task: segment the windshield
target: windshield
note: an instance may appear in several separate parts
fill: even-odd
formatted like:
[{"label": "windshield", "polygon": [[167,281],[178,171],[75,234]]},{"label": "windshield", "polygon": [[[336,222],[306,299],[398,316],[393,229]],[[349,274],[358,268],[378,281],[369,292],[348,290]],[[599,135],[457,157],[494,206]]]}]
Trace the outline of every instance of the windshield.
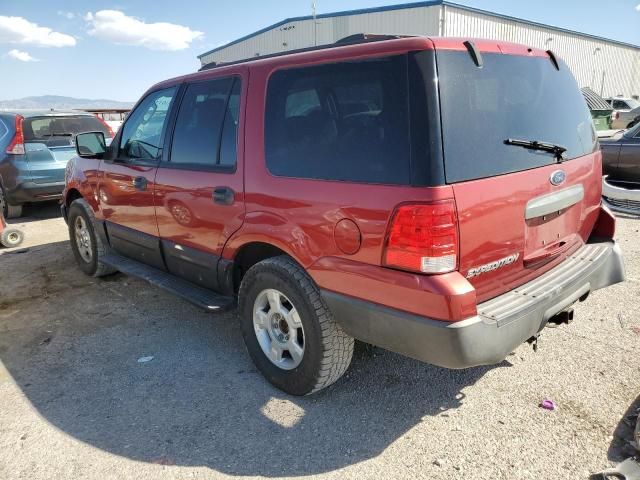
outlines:
[{"label": "windshield", "polygon": [[552,164],[556,161],[554,154],[548,151],[521,148],[504,141],[511,139],[549,143],[566,149],[562,157],[567,160],[594,152],[597,146],[597,139],[588,107],[572,75],[561,60],[559,72],[548,57],[531,57],[483,53],[484,66],[478,69],[467,52],[442,51],[437,53],[446,179],[450,183],[505,174]]},{"label": "windshield", "polygon": [[23,126],[25,141],[30,142],[37,142],[49,144],[64,138],[68,139],[74,137],[79,133],[94,131],[103,132],[107,138],[111,135],[106,126],[95,117],[86,116],[57,116],[26,118],[24,121]]}]

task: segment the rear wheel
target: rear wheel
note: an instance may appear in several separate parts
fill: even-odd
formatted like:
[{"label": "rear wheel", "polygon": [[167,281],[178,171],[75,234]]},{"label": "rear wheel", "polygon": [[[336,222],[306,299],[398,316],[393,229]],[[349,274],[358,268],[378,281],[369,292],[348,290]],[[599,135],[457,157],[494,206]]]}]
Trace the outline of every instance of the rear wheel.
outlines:
[{"label": "rear wheel", "polygon": [[21,217],[23,208],[22,205],[13,205],[8,203],[6,196],[2,188],[0,186],[0,208],[4,217],[8,219]]},{"label": "rear wheel", "polygon": [[79,267],[85,274],[96,277],[107,275],[115,272],[116,270],[102,263],[100,259],[107,254],[107,247],[96,233],[94,226],[95,222],[93,213],[90,207],[83,198],[73,201],[69,209],[68,218],[68,223],[71,247]]},{"label": "rear wheel", "polygon": [[24,235],[21,231],[14,229],[8,229],[4,230],[0,236],[0,244],[8,248],[17,247],[22,243],[24,239]]},{"label": "rear wheel", "polygon": [[267,259],[251,267],[242,280],[239,295],[239,313],[242,332],[247,349],[256,366],[273,385],[290,394],[303,395],[313,393],[332,384],[342,376],[350,364],[353,352],[354,340],[344,332],[335,320],[321,296],[318,288],[304,270],[289,257],[281,256]]}]

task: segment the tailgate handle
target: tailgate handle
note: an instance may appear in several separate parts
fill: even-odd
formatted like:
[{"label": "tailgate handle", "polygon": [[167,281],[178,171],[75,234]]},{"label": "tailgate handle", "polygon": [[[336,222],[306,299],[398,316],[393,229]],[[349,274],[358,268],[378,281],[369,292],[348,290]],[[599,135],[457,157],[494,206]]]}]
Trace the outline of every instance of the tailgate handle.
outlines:
[{"label": "tailgate handle", "polygon": [[527,203],[525,210],[525,220],[528,220],[550,214],[554,212],[558,212],[574,205],[582,201],[584,197],[584,190],[583,185],[579,184],[571,187],[538,197],[531,200]]},{"label": "tailgate handle", "polygon": [[547,263],[556,258],[566,251],[570,247],[569,243],[563,241],[558,243],[556,247],[551,249],[546,250],[544,253],[524,258],[523,263],[525,268],[528,268],[540,266],[542,264]]}]

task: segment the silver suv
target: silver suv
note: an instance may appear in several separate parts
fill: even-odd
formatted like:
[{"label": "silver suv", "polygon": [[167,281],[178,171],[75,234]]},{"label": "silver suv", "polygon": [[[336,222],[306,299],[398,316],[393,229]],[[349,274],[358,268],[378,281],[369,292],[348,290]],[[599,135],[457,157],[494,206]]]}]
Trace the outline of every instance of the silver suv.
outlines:
[{"label": "silver suv", "polygon": [[606,100],[612,107],[614,111],[612,118],[612,129],[623,129],[630,128],[640,120],[640,101],[633,98],[616,97],[607,99]]}]

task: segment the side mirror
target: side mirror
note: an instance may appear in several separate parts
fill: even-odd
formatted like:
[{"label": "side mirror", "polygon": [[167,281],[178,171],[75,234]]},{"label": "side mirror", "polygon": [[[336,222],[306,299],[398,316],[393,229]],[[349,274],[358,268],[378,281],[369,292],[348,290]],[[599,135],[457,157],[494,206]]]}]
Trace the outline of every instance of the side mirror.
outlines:
[{"label": "side mirror", "polygon": [[80,157],[89,158],[102,159],[107,149],[104,133],[100,132],[87,132],[77,134],[75,138],[77,152]]}]

